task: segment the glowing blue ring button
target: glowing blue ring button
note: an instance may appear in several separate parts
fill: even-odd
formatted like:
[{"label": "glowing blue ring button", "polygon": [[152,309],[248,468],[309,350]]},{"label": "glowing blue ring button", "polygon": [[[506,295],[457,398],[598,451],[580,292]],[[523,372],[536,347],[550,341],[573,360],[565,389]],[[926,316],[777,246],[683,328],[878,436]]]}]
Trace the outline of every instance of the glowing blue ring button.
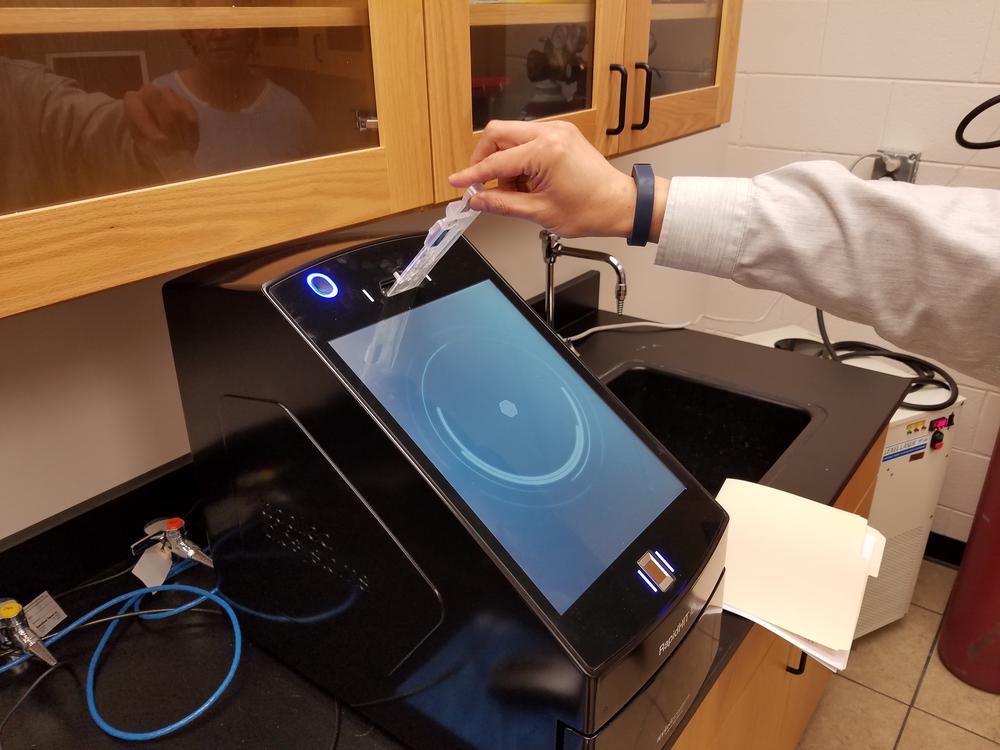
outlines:
[{"label": "glowing blue ring button", "polygon": [[311,273],[306,278],[306,282],[317,295],[326,298],[331,298],[336,297],[339,291],[337,286],[333,280],[325,274],[321,273]]}]

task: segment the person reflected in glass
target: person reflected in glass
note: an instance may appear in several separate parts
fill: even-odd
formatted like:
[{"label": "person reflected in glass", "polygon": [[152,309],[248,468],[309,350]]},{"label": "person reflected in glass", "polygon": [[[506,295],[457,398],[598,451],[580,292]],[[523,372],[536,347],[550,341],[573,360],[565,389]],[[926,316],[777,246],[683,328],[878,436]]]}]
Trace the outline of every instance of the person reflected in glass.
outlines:
[{"label": "person reflected in glass", "polygon": [[171,91],[190,101],[197,113],[200,132],[199,145],[193,156],[193,176],[216,174],[300,159],[316,155],[319,150],[319,135],[313,119],[299,98],[286,89],[270,80],[252,65],[259,32],[254,29],[205,29],[184,32],[183,36],[194,53],[194,63],[188,67],[159,77],[153,81],[154,85]]},{"label": "person reflected in glass", "polygon": [[118,99],[103,93],[83,91],[74,80],[54,73],[39,63],[0,56],[0,179],[0,214],[155,184],[169,178],[162,166],[179,155],[197,150],[198,129],[197,114],[189,102],[170,91],[147,85]]}]

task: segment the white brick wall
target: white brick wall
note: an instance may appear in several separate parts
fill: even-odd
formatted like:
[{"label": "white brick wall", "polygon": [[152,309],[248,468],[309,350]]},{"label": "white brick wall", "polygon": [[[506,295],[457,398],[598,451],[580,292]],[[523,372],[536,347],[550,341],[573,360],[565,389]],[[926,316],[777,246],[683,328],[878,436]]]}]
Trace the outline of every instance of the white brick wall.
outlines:
[{"label": "white brick wall", "polygon": [[[745,0],[733,120],[729,127],[723,174],[749,177],[800,159],[828,158],[850,165],[856,157],[885,146],[923,152],[918,183],[1000,188],[1000,151],[970,152],[956,146],[953,136],[958,121],[975,105],[1000,91],[1000,0]],[[952,538],[966,540],[1000,423],[1000,388],[956,373],[967,401],[934,525],[936,531]],[[711,279],[707,309],[717,315],[754,318],[766,309],[774,294],[737,288],[732,282]],[[786,299],[762,323],[754,325],[716,325],[716,329],[738,334],[793,323],[815,327],[812,309]],[[1000,106],[979,118],[968,134],[975,139],[997,138],[1000,131]],[[832,318],[830,325],[832,337],[881,341],[871,329]],[[870,160],[857,168],[859,175],[870,175]]]}]

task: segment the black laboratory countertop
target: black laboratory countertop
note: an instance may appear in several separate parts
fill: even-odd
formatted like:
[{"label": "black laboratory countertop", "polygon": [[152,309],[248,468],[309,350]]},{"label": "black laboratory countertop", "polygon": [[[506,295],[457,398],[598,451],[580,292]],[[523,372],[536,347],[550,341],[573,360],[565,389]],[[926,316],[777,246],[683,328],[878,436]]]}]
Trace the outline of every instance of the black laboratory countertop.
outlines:
[{"label": "black laboratory countertop", "polygon": [[[906,380],[698,332],[634,330],[596,334],[577,346],[586,364],[605,380],[633,365],[656,369],[805,409],[813,416],[808,426],[760,482],[826,503],[833,503],[905,394]],[[203,717],[174,734],[145,744],[157,748],[228,750],[234,748],[289,750],[387,750],[403,747],[342,705],[247,641],[234,683]],[[234,645],[227,619],[217,614],[192,613],[172,621],[131,623],[114,641],[100,671],[96,702],[108,721],[126,730],[143,731],[170,723],[194,708],[212,692],[228,667]],[[47,575],[50,589],[72,585],[101,569],[99,554],[72,557],[73,540],[97,541],[93,535],[112,534],[117,521],[130,514],[145,518],[181,513],[177,492],[189,486],[189,468],[184,465],[128,495],[93,503],[86,513],[18,535],[17,544],[0,550],[5,592],[26,599],[42,588],[34,584]],[[82,688],[87,662],[104,627],[97,626],[70,637],[53,648],[72,668],[55,671],[14,714],[0,736],[2,750],[84,748],[97,750],[136,746],[104,735],[89,718]],[[748,620],[725,614],[719,652],[696,703],[701,700],[751,628]],[[126,576],[59,598],[71,618],[133,586]],[[20,674],[0,676],[0,718],[6,714],[42,668],[36,663]],[[622,320],[602,311],[573,324],[575,330]],[[205,573],[193,570],[180,580],[196,580]]]}]

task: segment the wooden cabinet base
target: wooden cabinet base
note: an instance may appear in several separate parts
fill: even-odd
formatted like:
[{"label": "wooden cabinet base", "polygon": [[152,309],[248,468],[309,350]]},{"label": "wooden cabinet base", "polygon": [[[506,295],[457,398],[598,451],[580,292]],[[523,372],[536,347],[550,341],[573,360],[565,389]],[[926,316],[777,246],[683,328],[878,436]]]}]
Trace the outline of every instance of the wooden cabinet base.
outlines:
[{"label": "wooden cabinet base", "polygon": [[[789,672],[800,665],[801,652],[762,627],[754,625],[718,678],[673,746],[673,750],[795,750],[833,673],[807,656],[802,673]],[[834,503],[836,507],[868,517],[885,436],[884,431],[874,443]]]}]

